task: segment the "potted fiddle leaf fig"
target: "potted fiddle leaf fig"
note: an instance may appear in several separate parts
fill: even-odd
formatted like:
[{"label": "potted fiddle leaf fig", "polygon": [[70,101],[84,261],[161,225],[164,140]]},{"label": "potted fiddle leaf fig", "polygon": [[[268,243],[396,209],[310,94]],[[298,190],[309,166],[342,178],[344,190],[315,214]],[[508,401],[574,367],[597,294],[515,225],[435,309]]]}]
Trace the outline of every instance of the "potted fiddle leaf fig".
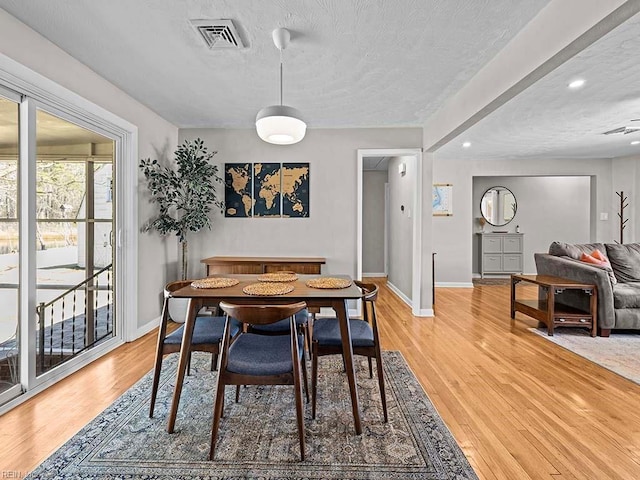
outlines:
[{"label": "potted fiddle leaf fig", "polygon": [[[218,173],[218,166],[209,162],[217,152],[209,152],[200,137],[193,141],[185,140],[175,151],[175,168],[162,165],[155,159],[142,159],[139,165],[146,179],[152,203],[158,204],[158,214],[147,222],[143,228],[145,232],[155,230],[162,235],[175,234],[180,245],[180,279],[186,280],[188,273],[188,232],[197,232],[204,228],[211,229],[212,224],[210,215],[214,209],[222,211],[223,204],[216,189],[217,184],[222,185],[222,179]],[[180,319],[185,319],[183,314]]]}]

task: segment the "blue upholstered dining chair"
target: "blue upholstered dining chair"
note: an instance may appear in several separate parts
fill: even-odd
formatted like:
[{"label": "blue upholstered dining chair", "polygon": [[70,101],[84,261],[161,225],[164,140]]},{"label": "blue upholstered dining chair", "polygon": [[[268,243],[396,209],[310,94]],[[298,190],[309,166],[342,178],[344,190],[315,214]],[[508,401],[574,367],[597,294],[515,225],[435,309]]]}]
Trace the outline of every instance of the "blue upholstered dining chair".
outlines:
[{"label": "blue upholstered dining chair", "polygon": [[[160,325],[158,335],[149,416],[153,417],[163,359],[165,355],[180,352],[184,329],[184,324],[167,336],[167,325],[169,317],[168,306],[172,293],[190,284],[192,281],[176,281],[166,285],[164,291],[164,300]],[[208,352],[212,353],[211,370],[216,368],[218,356],[226,319],[222,316],[207,315],[197,315],[192,338],[191,353],[195,351]],[[240,331],[241,325],[236,319],[231,319],[230,330],[231,337],[235,337]]]},{"label": "blue upholstered dining chair", "polygon": [[[362,290],[363,312],[363,319],[349,319],[352,345],[354,355],[366,356],[368,360],[369,376],[373,378],[372,365],[372,358],[376,358],[376,364],[379,387],[385,423],[388,421],[387,409],[381,353],[376,314],[375,302],[378,294],[378,285],[353,281]],[[312,348],[312,419],[316,417],[317,381],[318,371],[318,357],[328,355],[342,355],[341,337],[339,320],[335,318],[319,318],[314,321]]]},{"label": "blue upholstered dining chair", "polygon": [[224,394],[226,385],[294,385],[294,390],[301,459],[305,458],[304,429],[304,416],[302,394],[302,379],[304,340],[297,332],[295,315],[307,307],[304,301],[285,305],[239,305],[223,302],[218,305],[227,315],[228,319],[234,318],[250,326],[273,324],[284,319],[289,320],[289,335],[265,335],[253,333],[240,333],[235,341],[231,344],[231,320],[226,322],[219,367],[209,459],[214,459],[217,437],[224,406]]},{"label": "blue upholstered dining chair", "polygon": [[[288,335],[290,332],[290,323],[288,317],[272,324],[259,324],[249,325],[247,329],[249,333],[255,333],[265,335]],[[310,356],[311,350],[311,335],[310,337],[311,324],[309,310],[305,309],[295,314],[295,320],[298,331],[302,333],[307,348]],[[306,368],[303,369],[304,391],[307,403],[309,402],[309,398],[307,374]],[[239,403],[240,393],[240,384],[236,388],[236,394],[235,401]],[[303,360],[306,360],[306,356],[303,350]]]},{"label": "blue upholstered dining chair", "polygon": [[[289,319],[284,319],[269,325],[252,325],[249,327],[249,331],[262,334],[271,335],[279,335],[288,334],[290,330],[290,326]],[[296,326],[303,335],[309,351],[311,351],[310,324],[309,320],[310,316],[308,309],[305,309],[299,312],[295,316]]]}]

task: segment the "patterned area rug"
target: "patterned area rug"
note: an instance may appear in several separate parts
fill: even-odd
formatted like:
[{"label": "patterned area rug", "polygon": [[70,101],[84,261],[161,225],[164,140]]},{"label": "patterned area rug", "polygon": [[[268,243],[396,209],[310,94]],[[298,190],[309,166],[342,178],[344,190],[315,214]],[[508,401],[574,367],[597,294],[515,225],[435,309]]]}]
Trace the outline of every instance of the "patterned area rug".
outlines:
[{"label": "patterned area rug", "polygon": [[241,389],[240,404],[234,401],[235,387],[226,388],[225,413],[221,424],[215,461],[207,461],[209,446],[216,373],[208,371],[210,356],[194,353],[191,376],[185,381],[174,435],[166,433],[165,426],[175,375],[177,356],[172,354],[166,359],[154,419],[147,418],[151,379],[148,374],[29,475],[28,479],[196,479],[200,480],[252,478],[271,479],[477,479],[467,460],[399,352],[383,352],[390,422],[383,422],[376,376],[369,380],[366,359],[358,363],[357,373],[363,423],[363,435],[355,436],[347,383],[340,358],[333,356],[320,358],[317,420],[310,419],[310,404],[306,408],[306,436],[307,460],[300,462],[294,402],[292,387],[283,386],[249,387]]},{"label": "patterned area rug", "polygon": [[554,330],[554,336],[548,336],[546,327],[542,329],[532,328],[528,329],[554,343],[612,371],[640,385],[640,332],[633,332],[625,333],[613,331],[609,337],[591,337],[586,329],[561,327]]}]

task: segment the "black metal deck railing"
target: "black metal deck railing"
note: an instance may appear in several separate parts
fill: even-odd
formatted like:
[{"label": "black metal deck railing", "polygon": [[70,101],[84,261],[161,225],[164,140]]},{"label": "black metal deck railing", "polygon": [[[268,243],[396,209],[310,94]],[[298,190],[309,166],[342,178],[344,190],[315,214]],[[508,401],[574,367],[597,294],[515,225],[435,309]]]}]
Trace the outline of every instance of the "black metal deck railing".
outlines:
[{"label": "black metal deck railing", "polygon": [[113,336],[114,319],[113,304],[112,263],[100,270],[47,303],[42,302],[36,308],[38,323],[37,352],[38,358],[37,373],[41,374],[60,364],[65,362],[108,338]]}]

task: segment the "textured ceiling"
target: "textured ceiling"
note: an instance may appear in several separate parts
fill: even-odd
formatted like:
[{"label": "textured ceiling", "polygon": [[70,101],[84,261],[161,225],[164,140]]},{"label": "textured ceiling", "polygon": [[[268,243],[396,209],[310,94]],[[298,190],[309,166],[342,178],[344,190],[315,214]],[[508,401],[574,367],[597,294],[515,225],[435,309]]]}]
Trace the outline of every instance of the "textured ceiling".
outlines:
[{"label": "textured ceiling", "polygon": [[363,158],[363,171],[387,171],[390,157],[386,156],[368,156]]},{"label": "textured ceiling", "polygon": [[[178,127],[253,127],[257,110],[278,102],[278,52],[271,41],[271,31],[279,26],[292,30],[292,44],[284,53],[285,102],[301,110],[310,127],[419,126],[458,90],[547,4],[549,0],[191,0],[113,0],[103,1],[69,0],[44,1],[0,0],[0,6]],[[189,19],[233,19],[246,49],[209,51],[187,20]]]},{"label": "textured ceiling", "polygon": [[[488,116],[454,140],[437,151],[437,158],[456,159],[533,158],[612,158],[640,154],[640,145],[629,145],[632,140],[640,140],[640,131],[624,135],[602,135],[606,131],[629,124],[629,120],[640,117],[640,15],[636,15]],[[567,89],[568,82],[581,77],[586,80],[585,86],[578,90]],[[463,149],[460,144],[465,141],[473,142],[471,148]]]}]

